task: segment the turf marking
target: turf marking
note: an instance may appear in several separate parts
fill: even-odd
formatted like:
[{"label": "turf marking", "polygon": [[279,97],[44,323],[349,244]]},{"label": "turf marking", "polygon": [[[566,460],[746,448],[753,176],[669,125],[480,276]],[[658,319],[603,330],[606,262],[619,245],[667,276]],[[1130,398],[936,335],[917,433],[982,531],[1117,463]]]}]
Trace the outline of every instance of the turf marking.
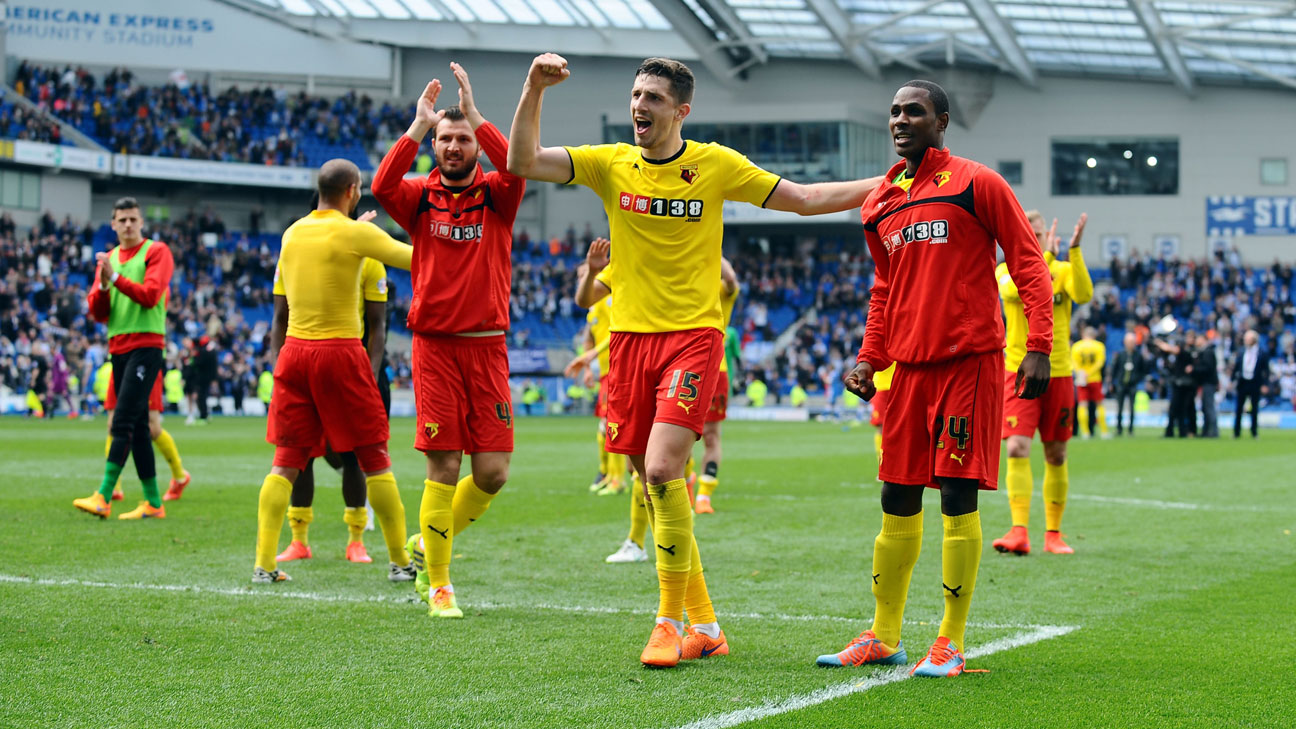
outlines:
[{"label": "turf marking", "polygon": [[[167,584],[133,583],[120,583],[71,579],[34,578],[25,576],[0,574],[0,583],[5,583],[52,587],[85,587],[122,590],[140,590],[162,592],[221,595],[239,597],[291,599],[325,603],[367,604],[378,603],[409,605],[420,602],[412,591],[398,595],[376,595],[367,597],[286,590],[273,586],[238,588]],[[612,606],[587,606],[539,602],[533,603],[518,603],[474,600],[464,605],[473,609],[502,610],[530,610],[602,615],[651,615],[656,612],[654,608],[624,608]],[[797,622],[843,622],[863,624],[867,622],[867,616],[858,617],[749,612],[745,613],[722,613],[722,617],[729,619],[771,620]],[[1039,630],[1050,626],[1033,624],[969,623],[969,627],[1011,630]],[[937,621],[905,620],[912,624],[929,624]]]},{"label": "turf marking", "polygon": [[[809,693],[796,695],[771,703],[707,717],[681,726],[676,729],[723,729],[785,713],[804,709],[853,694],[910,679],[908,666],[885,670],[865,679],[835,684]],[[1045,626],[1033,626],[1029,631],[999,639],[970,649],[965,656],[970,660],[980,658],[1062,636],[1076,630],[1079,626]]]}]

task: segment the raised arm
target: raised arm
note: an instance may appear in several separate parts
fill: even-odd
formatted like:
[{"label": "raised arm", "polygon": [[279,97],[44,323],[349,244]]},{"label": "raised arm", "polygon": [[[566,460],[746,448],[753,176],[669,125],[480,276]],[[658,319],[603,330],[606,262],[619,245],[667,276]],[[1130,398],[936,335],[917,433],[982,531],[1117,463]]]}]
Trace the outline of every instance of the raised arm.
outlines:
[{"label": "raised arm", "polygon": [[884,182],[884,178],[879,176],[855,181],[800,184],[784,179],[779,182],[765,203],[766,208],[797,213],[804,216],[822,214],[859,208],[870,193]]},{"label": "raised arm", "polygon": [[375,197],[392,218],[408,231],[412,228],[423,186],[422,181],[403,179],[418,153],[420,147],[428,132],[434,129],[442,114],[436,111],[435,104],[441,90],[441,81],[434,80],[428,83],[416,103],[416,116],[404,135],[395,143],[383,158],[371,184],[371,190]]},{"label": "raised arm", "polygon": [[1070,274],[1067,279],[1066,290],[1071,299],[1077,304],[1085,304],[1092,300],[1094,292],[1093,282],[1084,259],[1080,243],[1087,221],[1087,214],[1083,212],[1076,224],[1070,244],[1068,256],[1068,261],[1070,265]]},{"label": "raised arm", "polygon": [[531,64],[510,132],[507,160],[507,171],[523,178],[566,184],[574,177],[571,158],[564,148],[547,148],[540,145],[540,116],[544,90],[563,81],[570,75],[566,59],[554,53],[545,53],[535,58]]},{"label": "raised arm", "polygon": [[588,309],[611,293],[611,289],[604,283],[597,280],[597,276],[607,267],[610,261],[610,241],[605,238],[598,238],[591,242],[587,255],[586,264],[586,271],[579,281],[575,301],[578,306]]}]

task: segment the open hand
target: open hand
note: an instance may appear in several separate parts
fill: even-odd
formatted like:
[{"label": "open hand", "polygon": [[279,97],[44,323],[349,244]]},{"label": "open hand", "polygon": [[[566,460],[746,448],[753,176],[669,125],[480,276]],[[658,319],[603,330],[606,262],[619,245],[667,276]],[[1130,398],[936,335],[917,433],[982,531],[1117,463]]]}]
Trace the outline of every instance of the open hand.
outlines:
[{"label": "open hand", "polygon": [[1087,213],[1082,213],[1075,226],[1069,246],[1071,248],[1076,248],[1080,246],[1084,230],[1087,223]]},{"label": "open hand", "polygon": [[589,267],[589,275],[595,276],[605,268],[610,262],[610,239],[600,237],[591,242],[587,254],[586,262]]},{"label": "open hand", "polygon": [[377,212],[374,210],[370,210],[360,214],[356,219],[361,222],[369,222],[373,220],[377,217]]},{"label": "open hand", "polygon": [[437,78],[428,83],[416,103],[416,114],[415,121],[425,124],[434,128],[442,118],[444,111],[436,111],[436,103],[442,88],[442,84]]},{"label": "open hand", "polygon": [[454,76],[459,86],[459,99],[458,104],[461,110],[467,116],[472,116],[476,109],[475,103],[471,86],[468,75],[462,66],[456,62],[452,62],[450,65]]}]

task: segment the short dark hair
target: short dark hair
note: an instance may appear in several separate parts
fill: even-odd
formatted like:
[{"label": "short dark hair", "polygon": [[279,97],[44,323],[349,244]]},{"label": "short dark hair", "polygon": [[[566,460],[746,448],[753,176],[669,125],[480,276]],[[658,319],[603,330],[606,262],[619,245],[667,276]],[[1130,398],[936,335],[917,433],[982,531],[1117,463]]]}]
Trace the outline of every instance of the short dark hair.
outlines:
[{"label": "short dark hair", "polygon": [[906,87],[919,88],[928,91],[929,97],[933,103],[937,115],[949,113],[949,102],[948,97],[944,89],[939,85],[934,82],[925,80],[911,80],[904,84],[902,88]]},{"label": "short dark hair", "polygon": [[[453,105],[446,108],[443,112],[442,121],[457,121],[464,120],[466,116],[458,105]],[[436,126],[432,130],[435,133]]]},{"label": "short dark hair", "polygon": [[139,209],[140,205],[134,197],[122,197],[116,200],[113,207],[113,217],[115,217],[116,212],[120,210]]},{"label": "short dark hair", "polygon": [[693,96],[695,84],[695,77],[691,70],[683,63],[672,59],[660,57],[647,58],[640,64],[635,73],[636,78],[641,75],[655,76],[665,79],[670,83],[671,92],[678,104],[691,103]]},{"label": "short dark hair", "polygon": [[326,162],[320,169],[317,180],[317,187],[320,197],[324,200],[332,201],[344,194],[351,185],[362,183],[358,167],[354,163],[344,159],[333,159]]}]

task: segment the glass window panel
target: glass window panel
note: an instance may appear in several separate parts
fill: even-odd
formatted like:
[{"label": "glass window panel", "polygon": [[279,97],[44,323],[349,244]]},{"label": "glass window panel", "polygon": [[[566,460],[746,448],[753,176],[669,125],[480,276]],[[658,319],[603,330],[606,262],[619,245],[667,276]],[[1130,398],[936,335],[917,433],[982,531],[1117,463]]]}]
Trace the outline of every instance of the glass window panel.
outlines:
[{"label": "glass window panel", "polygon": [[21,202],[21,173],[10,170],[0,170],[0,206],[14,208],[19,207]]},{"label": "glass window panel", "polygon": [[348,14],[346,9],[336,0],[316,0],[328,10],[330,14],[337,16],[344,17]]},{"label": "glass window panel", "polygon": [[284,9],[291,13],[301,15],[317,15],[316,10],[310,3],[305,0],[281,0]]},{"label": "glass window panel", "polygon": [[1062,196],[1177,195],[1179,187],[1179,144],[1177,139],[1157,138],[1076,138],[1056,139],[1052,140],[1052,194]]},{"label": "glass window panel", "polygon": [[571,25],[576,24],[577,20],[555,0],[526,0],[527,4],[532,7],[544,23],[556,25]]},{"label": "glass window panel", "polygon": [[636,14],[644,26],[653,29],[670,29],[672,27],[651,3],[651,0],[624,0],[627,4]]},{"label": "glass window panel", "polygon": [[413,13],[416,18],[427,20],[442,20],[442,15],[431,4],[428,0],[403,0],[403,4]]},{"label": "glass window panel", "polygon": [[39,174],[27,173],[21,175],[22,181],[21,206],[30,209],[39,209],[41,205],[41,178]]},{"label": "glass window panel", "polygon": [[1022,183],[1023,177],[1023,162],[1019,160],[1000,160],[998,163],[998,173],[1011,185],[1018,185]]},{"label": "glass window panel", "polygon": [[356,17],[365,18],[371,18],[378,17],[378,12],[364,0],[338,0],[346,9],[348,13]]},{"label": "glass window panel", "polygon": [[540,16],[528,5],[522,0],[493,0],[505,13],[511,21],[524,24],[539,24],[541,20]]},{"label": "glass window panel", "polygon": [[1269,158],[1261,160],[1260,172],[1261,183],[1265,185],[1288,185],[1288,171],[1286,158]]},{"label": "glass window panel", "polygon": [[410,12],[397,0],[368,0],[371,5],[383,16],[389,18],[407,19],[411,17]]},{"label": "glass window panel", "polygon": [[[481,19],[485,19],[484,15],[480,17],[460,0],[441,0],[441,4],[445,6],[459,21],[472,22]],[[478,3],[476,7],[480,8],[487,3]],[[501,21],[503,16],[500,16]]]},{"label": "glass window panel", "polygon": [[643,25],[640,15],[628,5],[620,0],[600,0],[598,7],[615,27],[630,28],[637,28]]}]

